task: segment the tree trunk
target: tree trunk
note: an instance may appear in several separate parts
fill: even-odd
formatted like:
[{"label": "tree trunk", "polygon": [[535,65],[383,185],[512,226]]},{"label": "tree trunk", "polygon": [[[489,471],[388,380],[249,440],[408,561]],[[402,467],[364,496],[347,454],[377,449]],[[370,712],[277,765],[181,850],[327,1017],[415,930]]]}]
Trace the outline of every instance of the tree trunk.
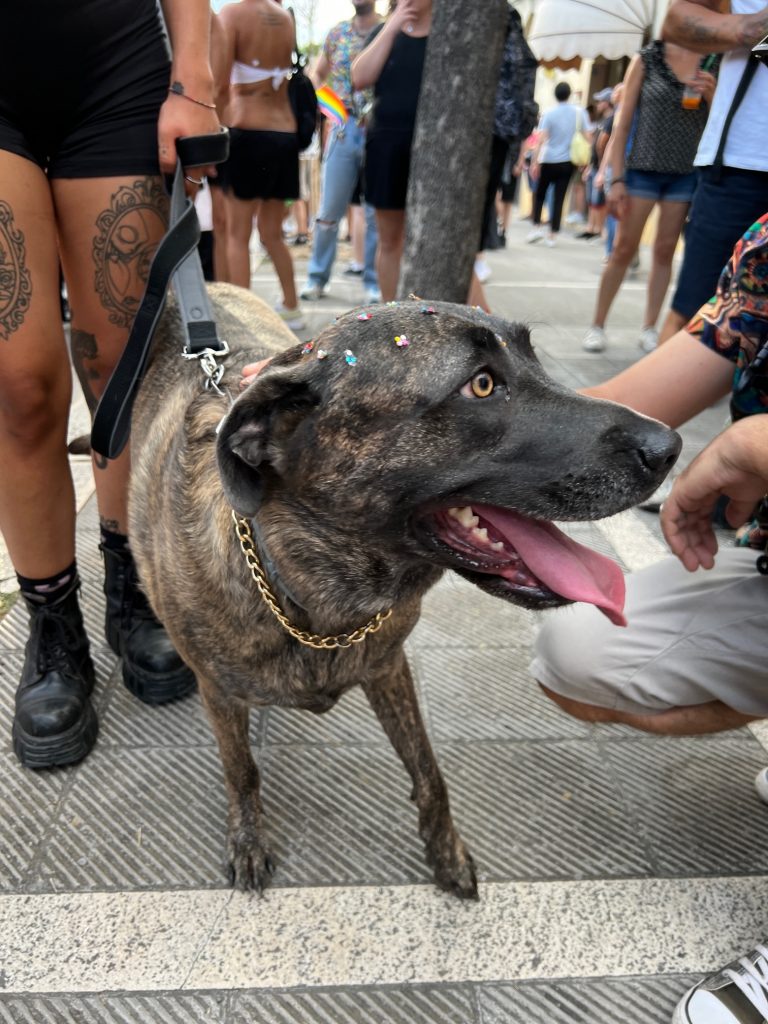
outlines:
[{"label": "tree trunk", "polygon": [[407,199],[406,241],[399,285],[399,294],[464,303],[467,297],[475,254],[480,246],[482,212],[489,171],[494,103],[500,63],[509,14],[508,0],[433,0],[433,17],[418,108]]}]

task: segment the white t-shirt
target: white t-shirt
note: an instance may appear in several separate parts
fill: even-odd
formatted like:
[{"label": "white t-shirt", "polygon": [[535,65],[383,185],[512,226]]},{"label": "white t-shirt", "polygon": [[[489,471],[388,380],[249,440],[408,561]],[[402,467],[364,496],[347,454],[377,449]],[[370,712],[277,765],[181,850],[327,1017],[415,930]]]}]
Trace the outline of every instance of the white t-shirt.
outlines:
[{"label": "white t-shirt", "polygon": [[[768,172],[768,68],[761,65],[757,70],[732,120],[726,141],[723,159],[724,166]],[[729,52],[723,56],[711,111],[694,161],[696,166],[709,166],[713,164],[719,144],[725,119],[729,110],[748,57],[748,51],[743,49]],[[732,0],[731,9],[734,14],[753,14],[765,9],[765,0]]]}]

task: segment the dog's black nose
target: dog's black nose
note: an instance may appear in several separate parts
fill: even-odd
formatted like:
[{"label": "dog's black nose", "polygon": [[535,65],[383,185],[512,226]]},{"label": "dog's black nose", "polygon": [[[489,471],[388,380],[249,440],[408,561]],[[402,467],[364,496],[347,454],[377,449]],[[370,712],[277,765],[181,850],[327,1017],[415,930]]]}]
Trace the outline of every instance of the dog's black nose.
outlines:
[{"label": "dog's black nose", "polygon": [[680,453],[682,445],[682,440],[676,432],[655,421],[650,420],[642,424],[636,435],[636,452],[637,456],[645,468],[654,474],[666,474],[672,468]]}]

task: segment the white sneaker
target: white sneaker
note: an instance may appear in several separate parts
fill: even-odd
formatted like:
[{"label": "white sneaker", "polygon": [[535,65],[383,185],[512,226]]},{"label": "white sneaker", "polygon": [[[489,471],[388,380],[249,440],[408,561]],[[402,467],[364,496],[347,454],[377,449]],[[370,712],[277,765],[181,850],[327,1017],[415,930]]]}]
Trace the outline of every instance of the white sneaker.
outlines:
[{"label": "white sneaker", "polygon": [[553,236],[548,236],[544,239],[544,243],[546,246],[551,248],[556,246],[556,238]]},{"label": "white sneaker", "polygon": [[327,292],[327,286],[325,285],[313,284],[309,281],[300,292],[300,299],[308,301],[316,301],[324,297]]},{"label": "white sneaker", "polygon": [[475,260],[474,269],[475,273],[480,283],[483,284],[487,282],[492,276],[492,269],[484,258],[478,258]]},{"label": "white sneaker", "polygon": [[380,303],[382,298],[380,290],[375,287],[369,287],[365,289],[365,294],[366,304],[375,304]]},{"label": "white sneaker", "polygon": [[648,353],[654,350],[658,347],[658,332],[654,326],[643,327],[638,341],[638,345],[643,352]]},{"label": "white sneaker", "polygon": [[545,237],[545,233],[542,229],[537,227],[530,231],[526,237],[526,243],[534,243],[539,241]]},{"label": "white sneaker", "polygon": [[768,804],[768,768],[762,768],[755,778],[754,783],[756,791],[761,800],[767,804]]},{"label": "white sneaker", "polygon": [[582,342],[582,347],[586,352],[598,353],[604,351],[607,346],[607,336],[605,330],[598,326],[592,326],[587,332]]},{"label": "white sneaker", "polygon": [[274,309],[289,328],[295,331],[302,330],[306,325],[300,306],[298,306],[293,309],[287,309],[281,300],[275,304]]},{"label": "white sneaker", "polygon": [[768,1017],[768,947],[758,944],[754,950],[708,977],[689,990],[674,1010],[672,1024],[763,1024]]}]

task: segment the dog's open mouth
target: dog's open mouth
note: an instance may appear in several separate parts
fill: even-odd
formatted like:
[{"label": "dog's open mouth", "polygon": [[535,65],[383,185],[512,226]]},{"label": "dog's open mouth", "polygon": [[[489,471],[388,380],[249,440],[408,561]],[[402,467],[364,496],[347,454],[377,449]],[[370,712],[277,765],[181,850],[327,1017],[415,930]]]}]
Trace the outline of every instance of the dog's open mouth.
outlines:
[{"label": "dog's open mouth", "polygon": [[431,540],[449,559],[456,571],[494,594],[532,606],[544,607],[571,602],[592,603],[616,624],[627,625],[623,613],[625,593],[624,577],[618,565],[610,559],[572,540],[550,522],[537,520],[503,508],[485,505],[476,505],[435,510],[421,522],[431,535]]}]

